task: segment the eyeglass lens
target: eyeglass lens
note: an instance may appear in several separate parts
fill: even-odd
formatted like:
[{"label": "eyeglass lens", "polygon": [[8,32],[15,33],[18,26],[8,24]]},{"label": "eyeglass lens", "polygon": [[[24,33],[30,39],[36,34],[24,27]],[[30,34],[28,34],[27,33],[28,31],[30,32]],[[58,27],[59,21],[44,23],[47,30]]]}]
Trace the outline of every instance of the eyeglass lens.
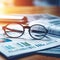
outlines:
[{"label": "eyeglass lens", "polygon": [[44,36],[45,38],[45,36],[47,32],[46,28],[43,26],[38,24],[36,25],[31,26],[30,31],[29,31],[31,36],[36,39],[42,39]]},{"label": "eyeglass lens", "polygon": [[21,25],[17,24],[10,24],[8,25],[7,25],[5,30],[6,34],[10,37],[18,37],[22,35],[23,33],[23,27]]}]

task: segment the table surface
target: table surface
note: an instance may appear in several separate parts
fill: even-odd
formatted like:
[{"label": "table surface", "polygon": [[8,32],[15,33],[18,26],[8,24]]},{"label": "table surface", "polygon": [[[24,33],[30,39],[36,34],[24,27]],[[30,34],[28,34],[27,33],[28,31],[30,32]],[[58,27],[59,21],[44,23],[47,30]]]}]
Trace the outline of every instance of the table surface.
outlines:
[{"label": "table surface", "polygon": [[[3,8],[5,14],[37,14],[44,13],[48,13],[60,16],[60,7],[35,7],[31,6],[33,7],[8,7],[7,9],[7,6],[4,10]],[[24,58],[16,59],[19,60],[44,60],[42,59],[47,60],[60,60],[60,58],[53,57],[42,55],[36,55],[38,54],[30,56]],[[2,56],[0,55],[0,60],[7,60]],[[1,10],[2,12],[2,9]]]},{"label": "table surface", "polygon": [[53,6],[51,7],[45,7],[35,6],[37,7],[33,6],[26,6],[28,7],[25,6],[21,7],[23,6],[17,7],[8,7],[8,6],[4,8],[0,8],[0,12],[1,10],[0,14],[34,14],[47,13],[56,15],[60,16],[60,7]]},{"label": "table surface", "polygon": [[[47,60],[60,60],[60,58],[52,57],[51,56],[39,55],[35,54],[37,55],[34,55],[22,58],[16,59],[19,60],[44,60],[42,59]],[[8,60],[6,59],[2,56],[0,54],[0,60]]]}]

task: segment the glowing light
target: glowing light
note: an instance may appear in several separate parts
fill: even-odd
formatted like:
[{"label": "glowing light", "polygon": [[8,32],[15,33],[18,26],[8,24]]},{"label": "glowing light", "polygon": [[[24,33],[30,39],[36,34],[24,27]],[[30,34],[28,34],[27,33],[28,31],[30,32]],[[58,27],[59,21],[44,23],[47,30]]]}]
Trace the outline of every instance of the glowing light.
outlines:
[{"label": "glowing light", "polygon": [[3,14],[4,12],[4,4],[3,0],[0,0],[0,14]]},{"label": "glowing light", "polygon": [[4,6],[4,0],[0,0],[0,8],[3,8]]},{"label": "glowing light", "polygon": [[2,3],[0,3],[0,8],[3,8],[4,6],[4,4]]}]

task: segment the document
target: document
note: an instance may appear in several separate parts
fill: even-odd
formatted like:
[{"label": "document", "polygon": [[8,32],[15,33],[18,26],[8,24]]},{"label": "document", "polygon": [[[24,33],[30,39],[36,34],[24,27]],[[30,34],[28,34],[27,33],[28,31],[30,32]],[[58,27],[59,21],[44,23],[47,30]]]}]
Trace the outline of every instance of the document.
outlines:
[{"label": "document", "polygon": [[[21,57],[22,55],[26,55],[31,53],[33,53],[38,51],[41,51],[46,49],[52,48],[60,45],[60,36],[59,36],[56,34],[55,36],[54,34],[48,34],[42,39],[41,40],[37,40],[32,38],[29,34],[28,30],[25,30],[24,34],[23,34],[24,35],[18,38],[10,38],[5,36],[5,35],[1,35],[1,38],[5,38],[6,39],[7,38],[8,40],[11,40],[10,42],[4,42],[4,43],[0,43],[0,53],[7,58],[9,59],[13,59],[19,56]],[[45,19],[45,21],[43,21],[44,19],[41,18],[39,24],[41,23],[42,24],[47,27],[47,26],[50,26],[50,23],[48,23],[49,22],[48,19]],[[54,31],[57,29],[58,30],[60,31],[59,29],[60,29],[60,26],[59,29],[57,29],[57,26],[55,30],[55,27],[53,29],[54,29]],[[33,23],[31,22],[31,24],[35,24],[36,22],[34,22]],[[54,20],[55,21],[55,20]],[[38,22],[38,21],[37,21]],[[47,22],[46,21],[47,21]],[[45,25],[44,24],[45,24]],[[47,25],[46,25],[47,24]],[[58,25],[57,25],[58,26]],[[49,31],[50,32],[50,31]],[[58,32],[58,31],[57,31]],[[52,32],[53,33],[53,32]],[[55,33],[55,32],[54,32]],[[2,34],[2,33],[1,34]]]},{"label": "document", "polygon": [[60,38],[54,37],[53,37],[49,35],[46,37],[45,37],[41,40],[37,40],[30,38],[29,39],[29,35],[28,37],[26,33],[25,35],[20,38],[7,38],[12,41],[8,42],[2,43],[0,43],[0,53],[2,54],[9,59],[15,58],[19,56],[21,57],[21,55],[24,55],[25,53],[25,55],[36,52],[42,50],[50,48],[55,47],[60,45]]},{"label": "document", "polygon": [[[45,14],[40,14],[42,15],[36,15],[34,16],[35,20],[34,20],[30,22],[29,21],[29,26],[36,24],[38,24],[42,25],[48,30],[48,34],[51,34],[60,36],[60,17],[48,14],[43,15]],[[40,19],[39,17],[40,16]],[[36,19],[36,17],[37,17],[37,18]]]},{"label": "document", "polygon": [[59,46],[48,49],[41,51],[35,52],[38,54],[42,54],[40,53],[44,54],[48,54],[58,57],[60,57],[60,44]]}]

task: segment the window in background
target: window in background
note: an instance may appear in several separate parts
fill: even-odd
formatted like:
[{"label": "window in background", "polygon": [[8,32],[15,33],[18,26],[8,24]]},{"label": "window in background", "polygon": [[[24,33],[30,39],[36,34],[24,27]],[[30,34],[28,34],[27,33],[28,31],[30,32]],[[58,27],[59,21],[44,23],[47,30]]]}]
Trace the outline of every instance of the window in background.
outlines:
[{"label": "window in background", "polygon": [[55,6],[59,6],[60,2],[59,4],[60,0],[47,0],[49,4]]},{"label": "window in background", "polygon": [[60,4],[60,0],[34,0],[33,4],[36,6],[59,6]]},{"label": "window in background", "polygon": [[[7,6],[60,6],[60,0],[0,0],[0,6],[4,6],[2,5]],[[1,4],[2,2],[3,4],[4,5]]]},{"label": "window in background", "polygon": [[17,6],[48,6],[49,5],[47,1],[48,0],[14,0],[14,5]]},{"label": "window in background", "polygon": [[46,1],[48,0],[34,0],[33,3],[35,6],[49,6],[48,2]]}]

